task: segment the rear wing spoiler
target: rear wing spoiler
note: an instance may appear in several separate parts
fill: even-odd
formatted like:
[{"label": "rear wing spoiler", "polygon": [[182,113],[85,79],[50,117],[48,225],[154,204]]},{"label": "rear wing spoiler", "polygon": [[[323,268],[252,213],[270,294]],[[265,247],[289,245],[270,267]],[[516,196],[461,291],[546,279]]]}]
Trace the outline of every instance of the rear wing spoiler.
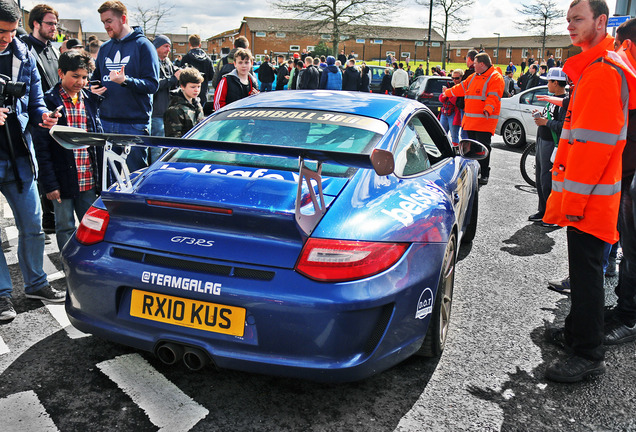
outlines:
[{"label": "rear wing spoiler", "polygon": [[[104,148],[102,190],[108,190],[108,167],[114,176],[121,192],[128,193],[132,192],[132,184],[126,161],[131,146],[174,148],[207,151],[213,151],[299,158],[299,179],[295,207],[296,222],[308,236],[313,230],[326,211],[321,180],[322,163],[328,163],[373,170],[380,176],[386,176],[394,172],[394,159],[392,153],[386,150],[374,149],[369,153],[362,154],[272,145],[163,137],[92,133],[68,126],[57,125],[50,129],[51,136],[63,147],[70,150],[95,146]],[[307,184],[314,210],[312,215],[301,214],[301,194],[303,181]],[[306,166],[305,160],[317,161],[317,167],[315,171]],[[121,154],[117,154],[113,149],[113,145],[123,147]],[[310,180],[314,180],[318,187],[317,197]]]}]

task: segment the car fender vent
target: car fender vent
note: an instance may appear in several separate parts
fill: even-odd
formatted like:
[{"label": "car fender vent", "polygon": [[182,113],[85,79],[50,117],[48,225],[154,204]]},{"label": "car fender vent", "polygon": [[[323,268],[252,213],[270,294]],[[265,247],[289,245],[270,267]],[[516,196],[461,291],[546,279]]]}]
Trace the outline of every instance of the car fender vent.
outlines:
[{"label": "car fender vent", "polygon": [[394,305],[393,303],[383,306],[382,310],[378,319],[376,325],[366,343],[364,349],[367,354],[371,354],[375,349],[380,342],[384,334],[392,316],[393,315]]},{"label": "car fender vent", "polygon": [[232,266],[214,264],[184,259],[168,257],[155,254],[146,253],[122,248],[113,248],[112,256],[122,259],[162,267],[201,273],[255,280],[269,281],[274,278],[276,272]]}]

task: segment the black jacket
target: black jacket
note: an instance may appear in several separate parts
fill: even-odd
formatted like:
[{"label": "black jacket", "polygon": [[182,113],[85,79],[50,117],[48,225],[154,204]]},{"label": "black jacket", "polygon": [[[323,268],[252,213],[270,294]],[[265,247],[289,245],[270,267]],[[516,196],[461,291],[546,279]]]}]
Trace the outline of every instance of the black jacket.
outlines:
[{"label": "black jacket", "polygon": [[319,88],[320,80],[320,72],[318,68],[314,65],[310,65],[304,69],[299,72],[299,76],[297,84],[297,89],[309,89],[313,90]]},{"label": "black jacket", "polygon": [[342,84],[342,90],[358,91],[360,84],[360,74],[356,68],[352,67],[347,67],[343,73]]},{"label": "black jacket", "polygon": [[289,80],[284,77],[289,76],[289,71],[287,68],[287,63],[282,63],[282,64],[278,66],[277,72],[276,85],[276,90],[282,90]]},{"label": "black jacket", "polygon": [[170,103],[170,91],[178,86],[178,80],[174,75],[175,67],[168,58],[160,62],[159,90],[153,95],[153,106],[152,117],[158,117],[162,118]]},{"label": "black jacket", "polygon": [[393,91],[393,90],[391,82],[391,74],[384,74],[382,78],[382,79],[380,87],[380,91],[384,93],[386,91],[388,91],[390,95]]},{"label": "black jacket", "polygon": [[257,71],[258,73],[258,79],[263,83],[273,83],[275,76],[275,72],[271,65],[267,62],[263,62],[259,67]]},{"label": "black jacket", "polygon": [[[38,183],[45,194],[59,189],[61,199],[75,198],[79,196],[79,187],[77,177],[77,168],[73,151],[62,148],[50,135],[48,129],[38,127],[34,129],[34,142],[39,169]],[[86,113],[88,131],[102,133],[103,131],[98,112],[102,97],[93,93],[82,90]],[[96,148],[92,146],[88,148],[97,192],[101,191],[101,167],[102,155],[97,152]],[[44,99],[48,109],[52,110],[63,104],[59,91],[60,84],[58,83],[44,95]],[[68,125],[66,109],[62,109],[62,116],[58,120],[58,125]]]},{"label": "black jacket", "polygon": [[42,89],[44,93],[53,87],[59,81],[59,77],[57,73],[59,56],[60,54],[57,48],[56,48],[49,42],[45,45],[30,34],[21,37],[21,39],[27,46],[36,59],[38,71],[40,73]]},{"label": "black jacket", "polygon": [[199,98],[203,106],[207,101],[208,82],[214,79],[214,67],[212,61],[204,51],[200,48],[193,48],[182,58],[181,64],[184,68],[186,64],[195,68],[202,73],[204,80],[201,85],[201,92]]},{"label": "black jacket", "polygon": [[369,74],[370,70],[367,66],[362,70],[361,75],[360,86],[359,90],[362,92],[370,92],[370,79]]}]

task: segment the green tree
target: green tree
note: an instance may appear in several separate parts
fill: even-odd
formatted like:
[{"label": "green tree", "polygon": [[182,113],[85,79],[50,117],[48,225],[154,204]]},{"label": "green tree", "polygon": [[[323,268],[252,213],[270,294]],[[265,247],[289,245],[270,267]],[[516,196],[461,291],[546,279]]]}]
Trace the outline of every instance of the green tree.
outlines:
[{"label": "green tree", "polygon": [[320,41],[314,48],[314,49],[311,53],[311,54],[314,58],[322,56],[322,55],[327,56],[331,55],[331,50],[326,44],[324,41]]}]

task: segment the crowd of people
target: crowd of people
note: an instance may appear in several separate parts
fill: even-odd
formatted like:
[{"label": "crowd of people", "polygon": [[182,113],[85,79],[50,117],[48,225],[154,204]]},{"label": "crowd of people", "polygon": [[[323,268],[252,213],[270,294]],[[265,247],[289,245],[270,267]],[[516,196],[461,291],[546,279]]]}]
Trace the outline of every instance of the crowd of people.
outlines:
[{"label": "crowd of people", "polygon": [[[140,29],[130,25],[126,6],[118,0],[107,0],[97,10],[110,39],[103,44],[94,37],[85,47],[77,40],[65,39],[59,52],[51,42],[57,38],[58,12],[46,4],[34,6],[28,20],[33,33],[16,37],[21,13],[14,0],[0,0],[0,73],[26,85],[26,95],[7,95],[0,109],[0,122],[7,134],[0,134],[0,190],[12,208],[19,233],[18,256],[27,298],[62,303],[65,293],[50,286],[43,268],[45,232],[55,233],[60,250],[74,233],[76,216],[80,220],[99,194],[101,185],[100,155],[93,149],[64,150],[47,133],[56,124],[72,126],[91,132],[180,137],[202,120],[206,113],[258,92],[304,89],[324,89],[369,92],[372,76],[366,62],[357,60],[355,53],[315,57],[305,52],[291,56],[277,55],[274,65],[266,55],[255,70],[254,59],[245,36],[235,37],[233,49],[215,65],[202,48],[199,35],[189,36],[189,50],[176,66],[169,58],[172,44],[166,35],[156,35],[151,42]],[[549,226],[567,226],[570,275],[564,280],[550,283],[553,288],[571,295],[572,305],[564,327],[547,329],[546,340],[564,349],[568,355],[547,368],[546,376],[554,381],[572,382],[605,372],[604,346],[636,340],[636,234],[630,190],[636,167],[635,121],[629,122],[636,98],[628,96],[636,91],[636,19],[620,25],[615,39],[606,33],[609,11],[604,0],[573,0],[567,15],[572,42],[583,50],[562,65],[551,56],[544,64],[523,63],[517,85],[522,90],[547,83],[551,96],[543,97],[549,103],[543,113],[536,113],[537,134],[536,171],[539,210],[528,219]],[[442,88],[440,121],[456,146],[466,136],[483,144],[490,150],[503,97],[514,95],[516,66],[511,62],[504,73],[493,64],[488,54],[471,50],[466,57],[467,70],[451,70],[452,86]],[[403,95],[412,79],[424,74],[421,64],[411,73],[408,57],[405,65],[388,55],[380,90],[385,94]],[[605,264],[620,239],[623,252],[619,273],[617,306],[604,313],[603,274],[612,265]],[[0,320],[12,320],[16,315],[11,298],[13,286],[4,254],[0,256]],[[146,167],[161,155],[135,146],[125,160],[131,171]],[[480,162],[480,185],[489,183],[490,155]],[[447,75],[440,67],[432,68],[435,75]],[[209,83],[215,95],[208,101]]]}]

